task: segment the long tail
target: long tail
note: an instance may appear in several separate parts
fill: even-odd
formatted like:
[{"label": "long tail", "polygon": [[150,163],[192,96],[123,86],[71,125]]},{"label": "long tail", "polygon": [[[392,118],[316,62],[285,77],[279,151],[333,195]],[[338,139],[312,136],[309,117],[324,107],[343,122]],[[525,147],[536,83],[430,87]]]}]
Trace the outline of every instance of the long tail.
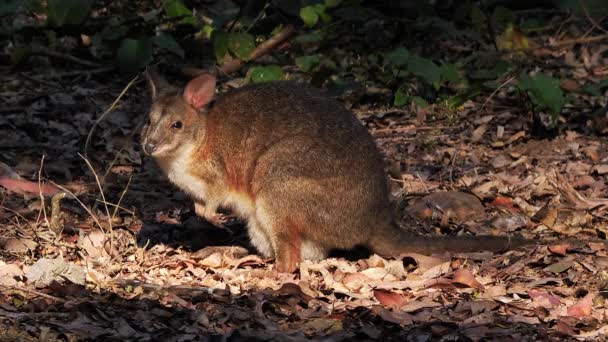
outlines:
[{"label": "long tail", "polygon": [[520,237],[496,236],[484,235],[486,236],[444,236],[432,237],[409,235],[398,228],[394,228],[392,234],[376,234],[370,243],[370,247],[372,251],[381,255],[392,256],[398,255],[402,253],[408,253],[429,254],[446,252],[459,253],[464,253],[488,251],[493,252],[504,251],[523,246],[536,244],[540,241],[527,239]]}]

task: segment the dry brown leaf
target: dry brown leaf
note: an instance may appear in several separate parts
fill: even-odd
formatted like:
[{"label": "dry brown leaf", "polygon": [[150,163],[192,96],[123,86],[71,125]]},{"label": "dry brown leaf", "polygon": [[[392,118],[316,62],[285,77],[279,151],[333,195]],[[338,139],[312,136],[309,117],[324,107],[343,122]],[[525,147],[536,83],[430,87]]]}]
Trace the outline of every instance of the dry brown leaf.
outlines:
[{"label": "dry brown leaf", "polygon": [[560,305],[561,301],[559,297],[555,295],[549,293],[543,290],[538,290],[532,289],[528,291],[528,295],[533,299],[536,305],[546,308],[556,307]]},{"label": "dry brown leaf", "polygon": [[461,284],[469,287],[474,288],[481,290],[484,290],[484,285],[479,282],[475,279],[475,277],[472,272],[468,269],[461,268],[454,272],[453,281],[455,283]]},{"label": "dry brown leaf", "polygon": [[375,297],[381,304],[385,306],[393,309],[398,310],[409,302],[408,298],[402,294],[396,293],[391,291],[376,289],[373,292]]},{"label": "dry brown leaf", "polygon": [[565,243],[565,244],[554,245],[548,246],[548,249],[551,253],[563,256],[565,256],[567,253],[568,248],[570,247],[569,244]]},{"label": "dry brown leaf", "polygon": [[583,318],[589,316],[592,312],[593,300],[596,294],[594,293],[588,293],[585,297],[580,300],[575,304],[567,308],[567,312],[568,316],[579,318]]}]

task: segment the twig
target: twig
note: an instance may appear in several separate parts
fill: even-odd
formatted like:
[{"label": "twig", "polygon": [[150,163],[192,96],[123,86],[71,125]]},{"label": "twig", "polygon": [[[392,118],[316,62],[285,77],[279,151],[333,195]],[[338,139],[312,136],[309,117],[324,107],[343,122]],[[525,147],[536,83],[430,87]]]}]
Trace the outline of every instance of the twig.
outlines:
[{"label": "twig", "polygon": [[[257,59],[264,55],[268,54],[270,50],[275,48],[287,40],[296,33],[296,29],[293,25],[289,24],[278,33],[274,36],[265,41],[261,44],[253,51],[248,60],[252,61]],[[223,75],[230,74],[238,70],[243,66],[245,62],[239,59],[234,59],[221,67],[218,71],[218,74]]]},{"label": "twig", "polygon": [[[120,155],[124,149],[127,143],[126,142],[122,144],[122,145],[118,152],[116,152],[113,159],[108,166],[102,177],[102,183],[105,183],[105,179],[109,173],[110,173],[112,168],[118,159]],[[129,136],[129,140],[138,132],[143,123],[144,122],[140,122],[131,132]]]},{"label": "twig", "polygon": [[38,177],[39,195],[41,202],[41,211],[43,214],[46,223],[48,228],[51,229],[51,226],[47,216],[45,205],[44,195],[43,195],[42,191],[41,172],[42,172],[45,155],[43,155],[41,159],[40,166],[38,173]]},{"label": "twig", "polygon": [[70,77],[82,75],[86,75],[99,74],[109,72],[115,70],[115,67],[111,66],[109,67],[103,67],[95,69],[80,70],[61,73],[49,74],[51,75],[45,76],[41,76],[44,78],[50,78],[50,79]]},{"label": "twig", "polygon": [[129,82],[107,110],[97,119],[91,128],[88,134],[85,142],[84,151],[84,159],[88,161],[88,146],[94,130],[101,121],[115,108],[120,100],[124,95],[129,88],[133,85],[138,78],[139,74],[129,81]]},{"label": "twig", "polygon": [[129,212],[133,215],[134,215],[134,212],[126,210],[126,209],[120,207],[120,205],[129,187],[130,183],[132,179],[132,175],[131,175],[128,180],[127,184],[122,192],[116,205],[114,211],[112,215],[112,219],[114,218],[118,211],[118,209],[122,209]]},{"label": "twig", "polygon": [[585,6],[585,4],[583,0],[579,0],[580,7],[582,8],[586,17],[589,21],[595,28],[605,33],[608,33],[608,30],[605,29],[598,24],[590,15],[588,11],[587,6]]},{"label": "twig", "polygon": [[600,35],[596,36],[580,38],[576,39],[570,39],[557,42],[549,47],[559,47],[568,45],[592,43],[608,39],[608,34],[603,34],[605,35]]},{"label": "twig", "polygon": [[89,67],[100,68],[102,65],[92,62],[80,59],[73,56],[52,51],[45,48],[36,47],[31,50],[31,55],[43,55],[75,63],[83,65]]},{"label": "twig", "polygon": [[480,109],[480,111],[482,111],[486,105],[493,97],[498,91],[507,85],[514,79],[515,79],[515,76],[512,76],[496,88],[488,97],[482,105]]},{"label": "twig", "polygon": [[[279,33],[260,44],[252,53],[246,61],[238,59],[233,59],[215,71],[216,75],[229,75],[241,69],[246,62],[255,60],[269,53],[269,51],[275,48],[287,40],[296,33],[296,28],[290,24],[283,28]],[[207,70],[195,68],[182,68],[181,70],[182,74],[192,77],[195,77],[205,73],[209,73],[209,71]]]},{"label": "twig", "polygon": [[92,218],[98,226],[105,235],[105,231],[99,220],[97,218],[87,206],[71,191],[64,187],[52,181],[49,181],[50,183],[72,196],[83,208]]},{"label": "twig", "polygon": [[89,161],[89,160],[79,153],[78,155],[83,159],[93,174],[101,194],[108,219],[109,228],[110,232],[110,251],[112,251],[113,243],[113,229],[112,218],[110,215],[110,213],[105,196],[103,187],[102,186],[98,176],[93,167]]},{"label": "twig", "polygon": [[67,300],[57,297],[41,292],[21,287],[13,286],[8,287],[3,285],[1,285],[1,286],[11,290],[17,291],[21,291],[36,295],[42,297],[55,301],[63,303]]},{"label": "twig", "polygon": [[43,80],[30,76],[22,72],[18,74],[19,75],[31,81],[35,82],[54,88],[58,89],[62,89],[64,88],[60,85],[59,84]]},{"label": "twig", "polygon": [[109,205],[110,207],[114,207],[124,211],[132,215],[135,215],[135,212],[119,205],[109,202],[105,202],[99,199],[95,200],[100,203]]}]

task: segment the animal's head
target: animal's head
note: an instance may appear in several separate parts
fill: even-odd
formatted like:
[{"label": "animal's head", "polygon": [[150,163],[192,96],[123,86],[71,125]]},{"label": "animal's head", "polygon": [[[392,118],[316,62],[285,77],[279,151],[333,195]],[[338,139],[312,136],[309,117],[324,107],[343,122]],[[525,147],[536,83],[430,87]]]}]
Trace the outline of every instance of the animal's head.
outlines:
[{"label": "animal's head", "polygon": [[203,74],[191,80],[182,92],[177,88],[168,84],[153,71],[149,70],[146,74],[152,99],[152,103],[147,123],[142,132],[142,139],[143,151],[148,155],[158,158],[168,157],[175,153],[182,147],[194,143],[197,138],[204,134],[204,122],[202,118],[204,110],[214,97],[216,81],[215,77],[209,74]]}]

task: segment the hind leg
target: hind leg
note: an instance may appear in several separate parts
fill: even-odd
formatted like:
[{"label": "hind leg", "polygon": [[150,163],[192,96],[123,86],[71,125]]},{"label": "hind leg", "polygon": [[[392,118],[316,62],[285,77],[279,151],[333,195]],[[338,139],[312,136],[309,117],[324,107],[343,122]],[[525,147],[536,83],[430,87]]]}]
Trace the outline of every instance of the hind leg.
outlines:
[{"label": "hind leg", "polygon": [[311,224],[301,212],[294,210],[288,210],[275,201],[269,203],[261,200],[256,211],[256,219],[259,224],[260,231],[263,231],[268,238],[271,247],[275,257],[276,267],[279,272],[291,273],[295,271],[302,260],[306,259],[316,261],[323,259],[327,256],[327,250],[320,245],[308,239],[306,233],[310,228]]}]

